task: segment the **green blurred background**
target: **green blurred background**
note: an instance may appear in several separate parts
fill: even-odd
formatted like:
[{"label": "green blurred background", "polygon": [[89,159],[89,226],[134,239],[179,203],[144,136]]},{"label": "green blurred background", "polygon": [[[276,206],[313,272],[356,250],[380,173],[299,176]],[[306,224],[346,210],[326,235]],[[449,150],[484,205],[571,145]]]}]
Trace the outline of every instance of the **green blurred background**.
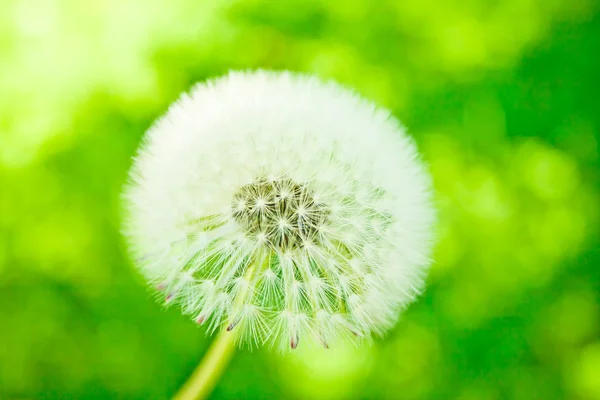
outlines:
[{"label": "green blurred background", "polygon": [[239,352],[212,396],[216,399],[523,399],[600,399],[600,172],[598,154],[600,119],[600,7],[592,1],[546,0],[300,1],[0,0],[0,399],[167,399],[185,380],[210,343],[203,331],[174,309],[163,310],[129,261],[119,230],[121,215],[119,195],[137,145],[152,120],[194,82],[234,69],[260,67],[303,71],[338,80],[391,110],[409,127],[432,169],[440,218],[435,258],[425,294],[408,310],[390,335],[370,346],[324,350],[300,347],[286,358],[264,350]]}]

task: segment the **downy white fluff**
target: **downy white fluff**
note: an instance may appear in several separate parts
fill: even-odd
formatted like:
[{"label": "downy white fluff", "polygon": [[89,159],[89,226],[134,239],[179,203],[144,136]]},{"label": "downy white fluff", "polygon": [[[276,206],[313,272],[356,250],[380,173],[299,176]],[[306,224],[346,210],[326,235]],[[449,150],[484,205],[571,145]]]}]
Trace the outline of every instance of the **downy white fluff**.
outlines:
[{"label": "downy white fluff", "polygon": [[240,344],[271,344],[283,349],[295,348],[301,339],[315,340],[326,347],[340,337],[357,339],[383,333],[395,324],[401,310],[419,294],[430,259],[432,226],[431,183],[411,138],[407,136],[402,125],[385,110],[334,83],[323,83],[315,78],[286,72],[236,72],[195,86],[189,94],[184,94],[147,133],[137,155],[125,193],[127,217],[125,232],[137,264],[149,282],[158,288],[167,303],[176,303],[199,324],[206,324],[210,331],[225,329],[236,335]]}]

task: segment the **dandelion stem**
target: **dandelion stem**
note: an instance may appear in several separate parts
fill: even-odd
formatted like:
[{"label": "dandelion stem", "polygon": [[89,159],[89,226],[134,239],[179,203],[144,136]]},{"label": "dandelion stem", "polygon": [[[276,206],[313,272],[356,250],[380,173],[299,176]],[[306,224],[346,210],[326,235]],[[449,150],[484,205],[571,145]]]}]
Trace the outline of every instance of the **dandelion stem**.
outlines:
[{"label": "dandelion stem", "polygon": [[[217,382],[233,355],[235,344],[235,333],[231,332],[235,325],[235,321],[232,321],[228,328],[222,331],[213,342],[203,359],[186,382],[174,397],[173,400],[196,400],[205,399],[212,391]],[[250,281],[254,281],[254,276],[261,266],[262,262],[262,257],[256,257],[245,273],[244,277]],[[241,305],[248,293],[248,288],[244,287],[240,295],[237,306]]]},{"label": "dandelion stem", "polygon": [[231,332],[223,330],[212,343],[208,351],[200,363],[196,368],[190,377],[173,398],[173,400],[198,400],[207,398],[209,396],[228,363],[233,355],[235,347],[235,335]]}]

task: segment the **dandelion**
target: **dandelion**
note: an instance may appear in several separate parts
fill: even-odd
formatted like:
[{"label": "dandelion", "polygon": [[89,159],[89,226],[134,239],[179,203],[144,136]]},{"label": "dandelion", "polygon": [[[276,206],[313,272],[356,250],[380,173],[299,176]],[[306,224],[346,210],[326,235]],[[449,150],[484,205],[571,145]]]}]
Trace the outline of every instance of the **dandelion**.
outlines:
[{"label": "dandelion", "polygon": [[387,112],[334,83],[324,83],[311,77],[286,72],[236,72],[196,86],[189,94],[184,94],[147,133],[130,174],[130,182],[125,193],[128,218],[125,231],[138,267],[167,303],[176,304],[197,323],[230,342],[249,346],[268,345],[287,352],[310,340],[327,348],[342,340],[359,341],[383,334],[394,325],[402,309],[419,294],[429,261],[433,215],[430,198],[430,179],[402,125]]}]

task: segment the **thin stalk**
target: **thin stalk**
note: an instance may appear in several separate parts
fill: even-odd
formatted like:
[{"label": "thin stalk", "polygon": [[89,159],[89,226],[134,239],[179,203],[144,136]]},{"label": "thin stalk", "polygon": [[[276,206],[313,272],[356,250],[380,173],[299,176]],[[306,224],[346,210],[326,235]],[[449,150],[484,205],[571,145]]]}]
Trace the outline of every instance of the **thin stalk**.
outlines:
[{"label": "thin stalk", "polygon": [[[233,355],[235,348],[235,334],[229,331],[234,328],[232,320],[227,330],[222,330],[218,336],[213,342],[201,362],[194,371],[188,380],[180,389],[173,398],[173,400],[199,400],[207,398],[214,388],[217,382]],[[254,276],[261,266],[262,261],[262,257],[256,257],[254,261],[245,273],[245,278],[253,282]],[[246,288],[240,295],[235,308],[241,307],[248,293]]]},{"label": "thin stalk", "polygon": [[196,368],[186,383],[184,384],[173,398],[173,400],[198,400],[207,398],[210,394],[231,358],[235,349],[235,335],[230,332],[223,330],[212,343],[208,351],[201,362]]}]

